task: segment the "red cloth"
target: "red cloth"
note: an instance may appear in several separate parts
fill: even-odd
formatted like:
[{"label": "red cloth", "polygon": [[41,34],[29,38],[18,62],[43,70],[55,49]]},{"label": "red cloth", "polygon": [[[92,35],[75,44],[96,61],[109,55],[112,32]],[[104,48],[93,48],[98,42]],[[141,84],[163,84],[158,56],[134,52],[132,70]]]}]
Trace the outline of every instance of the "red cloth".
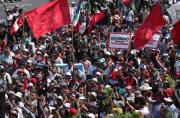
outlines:
[{"label": "red cloth", "polygon": [[111,74],[112,78],[112,80],[116,80],[117,78],[117,74],[114,70]]},{"label": "red cloth", "polygon": [[11,27],[10,29],[10,33],[12,36],[15,32],[19,31],[18,30],[23,24],[24,23],[23,16],[21,13],[19,16]]},{"label": "red cloth", "polygon": [[70,15],[68,3],[68,0],[54,0],[54,1],[46,3],[30,11],[25,13],[26,19],[28,23],[28,24],[32,31],[35,38],[39,39],[40,37],[41,36],[58,28],[64,25],[66,25],[70,23]]},{"label": "red cloth", "polygon": [[175,24],[174,25],[174,26],[172,30],[171,31],[171,32],[173,39],[174,44],[180,44],[180,20]]},{"label": "red cloth", "polygon": [[79,32],[79,29],[81,25],[82,24],[78,21],[77,25],[74,27],[74,31]]},{"label": "red cloth", "polygon": [[106,16],[104,12],[99,12],[101,13],[95,13],[91,18],[88,28],[88,32],[89,34],[92,30],[93,26],[97,25],[95,24],[97,23],[101,20],[105,18],[105,16]]},{"label": "red cloth", "polygon": [[24,78],[24,90],[27,90],[28,86],[28,78]]},{"label": "red cloth", "polygon": [[0,42],[0,46],[2,49],[6,47],[7,43],[7,40],[5,39]]},{"label": "red cloth", "polygon": [[133,86],[133,88],[136,84],[135,85],[135,81],[134,77],[130,77],[130,75],[126,80],[126,85],[129,86]]},{"label": "red cloth", "polygon": [[167,97],[172,97],[174,93],[172,89],[173,88],[166,88],[166,91],[165,89]]},{"label": "red cloth", "polygon": [[123,0],[124,5],[127,6],[130,4],[131,0]]},{"label": "red cloth", "polygon": [[145,19],[141,25],[136,32],[134,38],[134,44],[136,49],[140,49],[144,47],[144,45],[148,43],[152,38],[152,37],[156,32],[160,30],[161,26],[165,25],[166,24],[165,20],[164,20],[162,15],[160,6],[158,2],[157,2],[152,9],[150,13]]},{"label": "red cloth", "polygon": [[70,108],[69,111],[72,115],[76,115],[78,111],[74,108]]}]

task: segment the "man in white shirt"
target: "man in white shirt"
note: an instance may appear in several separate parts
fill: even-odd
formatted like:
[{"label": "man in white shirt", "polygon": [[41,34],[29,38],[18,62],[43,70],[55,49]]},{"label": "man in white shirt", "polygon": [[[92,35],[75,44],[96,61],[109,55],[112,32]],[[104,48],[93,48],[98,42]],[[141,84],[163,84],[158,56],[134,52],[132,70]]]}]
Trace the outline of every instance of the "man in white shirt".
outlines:
[{"label": "man in white shirt", "polygon": [[180,54],[177,50],[176,55],[176,61],[174,66],[175,70],[175,72],[176,76],[180,76]]},{"label": "man in white shirt", "polygon": [[134,15],[134,13],[131,7],[125,18],[126,23],[128,27],[129,30],[131,27]]}]

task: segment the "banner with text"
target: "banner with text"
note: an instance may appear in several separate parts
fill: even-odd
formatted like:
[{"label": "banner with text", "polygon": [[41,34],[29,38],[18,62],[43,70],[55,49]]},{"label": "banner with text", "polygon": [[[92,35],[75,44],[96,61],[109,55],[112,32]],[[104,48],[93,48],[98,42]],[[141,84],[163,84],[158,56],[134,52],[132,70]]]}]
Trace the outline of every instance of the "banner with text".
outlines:
[{"label": "banner with text", "polygon": [[110,38],[109,47],[112,48],[128,49],[129,49],[130,45],[131,38],[131,34],[125,33],[121,33],[115,32],[117,33],[112,32],[114,33],[110,33]]},{"label": "banner with text", "polygon": [[145,45],[145,48],[154,48],[152,49],[157,48],[158,42],[160,38],[160,34],[154,34],[151,41]]}]

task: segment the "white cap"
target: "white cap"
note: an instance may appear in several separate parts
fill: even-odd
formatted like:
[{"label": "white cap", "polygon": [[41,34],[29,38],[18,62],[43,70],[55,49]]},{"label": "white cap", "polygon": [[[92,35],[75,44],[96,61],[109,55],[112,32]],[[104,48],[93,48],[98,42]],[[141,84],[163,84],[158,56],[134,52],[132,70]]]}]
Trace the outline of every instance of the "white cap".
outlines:
[{"label": "white cap", "polygon": [[57,98],[61,100],[63,100],[63,98],[60,94]]},{"label": "white cap", "polygon": [[95,97],[97,97],[97,94],[94,92],[89,93]]},{"label": "white cap", "polygon": [[92,81],[97,82],[98,81],[97,78],[92,78]]},{"label": "white cap", "polygon": [[102,74],[100,72],[96,72],[96,75],[101,76]]},{"label": "white cap", "polygon": [[33,62],[31,61],[33,60],[29,59],[28,58],[27,63],[31,63],[30,64]]},{"label": "white cap", "polygon": [[110,85],[106,85],[105,88],[111,88],[111,86]]},{"label": "white cap", "polygon": [[67,108],[70,108],[71,106],[71,104],[70,103],[66,103],[63,105]]},{"label": "white cap", "polygon": [[87,98],[84,96],[80,96],[79,99],[81,100],[85,100]]},{"label": "white cap", "polygon": [[166,97],[168,98],[162,98],[166,101],[169,102],[173,102],[172,98],[170,97]]},{"label": "white cap", "polygon": [[93,113],[90,113],[86,115],[91,118],[95,118],[95,115]]},{"label": "white cap", "polygon": [[141,91],[146,90],[151,90],[152,89],[151,85],[150,87],[148,83],[144,83],[141,87],[140,85],[140,90],[143,90]]},{"label": "white cap", "polygon": [[127,96],[127,100],[133,102],[134,104],[135,98],[132,96],[128,97]]},{"label": "white cap", "polygon": [[28,85],[30,87],[34,86],[32,85],[34,84],[30,82]]},{"label": "white cap", "polygon": [[66,72],[66,75],[71,76],[71,72]]},{"label": "white cap", "polygon": [[22,93],[20,92],[18,92],[14,95],[20,98],[22,98]]},{"label": "white cap", "polygon": [[135,49],[133,49],[132,51],[131,49],[131,54],[134,55],[136,55],[139,51]]}]

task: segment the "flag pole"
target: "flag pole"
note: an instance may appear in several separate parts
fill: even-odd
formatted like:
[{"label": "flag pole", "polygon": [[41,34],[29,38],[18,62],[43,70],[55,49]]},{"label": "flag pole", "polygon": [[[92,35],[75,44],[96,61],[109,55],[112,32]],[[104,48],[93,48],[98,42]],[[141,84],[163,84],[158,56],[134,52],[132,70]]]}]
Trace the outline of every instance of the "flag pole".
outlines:
[{"label": "flag pole", "polygon": [[74,65],[75,61],[74,50],[74,37],[73,39],[74,35],[74,32],[73,34],[74,28],[72,23],[71,25],[71,31],[72,29],[71,33],[72,45],[72,60]]},{"label": "flag pole", "polygon": [[[25,41],[24,32],[25,22],[23,25],[23,31],[22,29],[23,37],[22,36],[23,40],[24,41]],[[24,20],[24,9],[22,13],[23,17],[23,22]]]}]

